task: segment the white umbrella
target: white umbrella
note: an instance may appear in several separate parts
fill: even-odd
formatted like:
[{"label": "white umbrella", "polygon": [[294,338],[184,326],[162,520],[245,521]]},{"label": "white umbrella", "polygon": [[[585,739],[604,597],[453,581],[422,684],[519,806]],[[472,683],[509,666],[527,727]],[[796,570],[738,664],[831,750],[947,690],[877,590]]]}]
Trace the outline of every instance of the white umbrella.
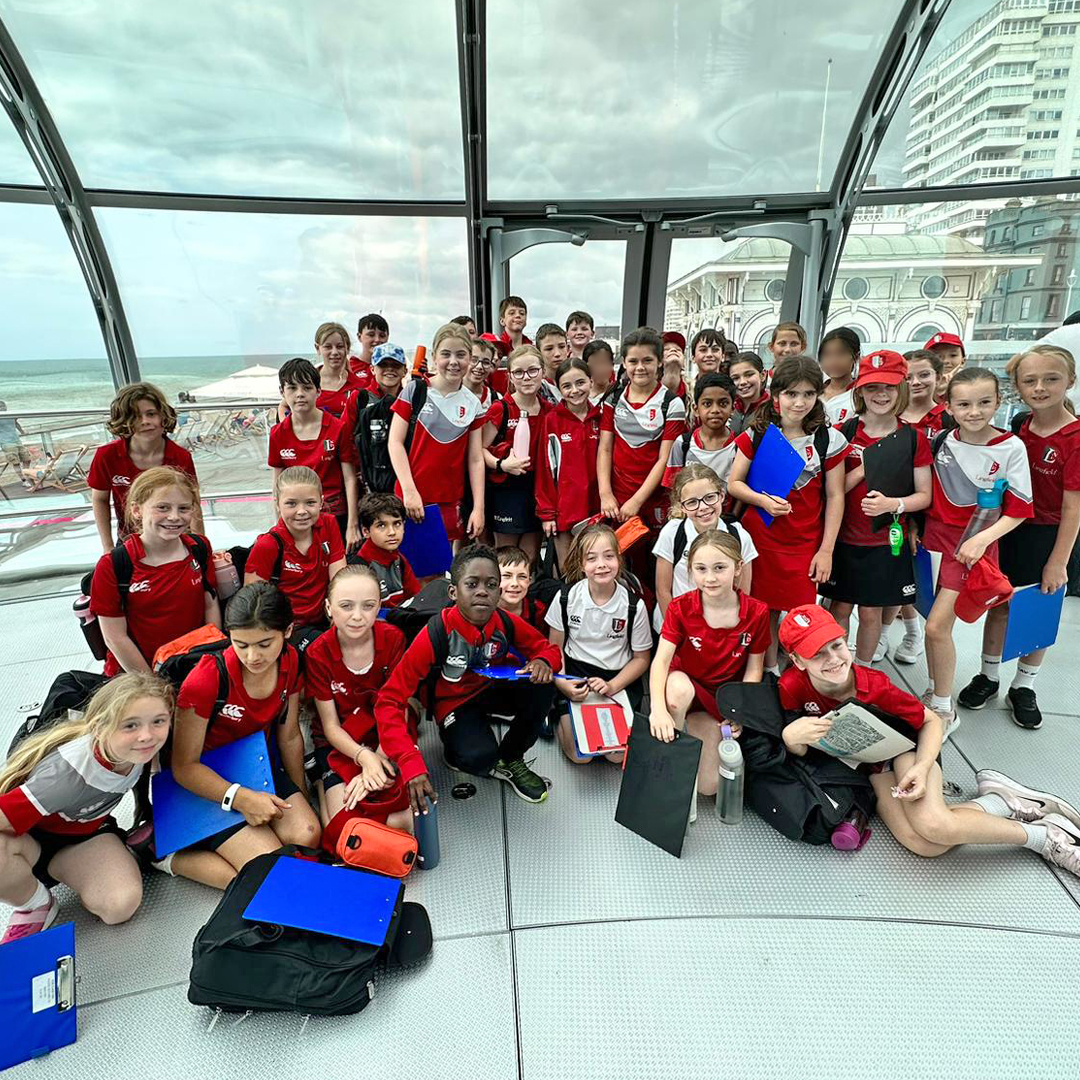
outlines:
[{"label": "white umbrella", "polygon": [[277,369],[264,365],[254,365],[232,374],[227,377],[196,389],[190,393],[197,400],[253,400],[262,401],[279,400],[280,394]]}]

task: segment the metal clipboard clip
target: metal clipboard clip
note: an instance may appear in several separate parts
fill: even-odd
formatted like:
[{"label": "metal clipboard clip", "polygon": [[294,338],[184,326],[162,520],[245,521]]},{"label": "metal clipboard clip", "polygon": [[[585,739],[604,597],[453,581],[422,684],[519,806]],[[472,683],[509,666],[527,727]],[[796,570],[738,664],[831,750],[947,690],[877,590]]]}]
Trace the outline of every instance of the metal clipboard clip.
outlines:
[{"label": "metal clipboard clip", "polygon": [[65,1012],[75,1006],[76,992],[75,961],[73,955],[66,955],[59,958],[56,963],[56,974],[57,1012]]}]

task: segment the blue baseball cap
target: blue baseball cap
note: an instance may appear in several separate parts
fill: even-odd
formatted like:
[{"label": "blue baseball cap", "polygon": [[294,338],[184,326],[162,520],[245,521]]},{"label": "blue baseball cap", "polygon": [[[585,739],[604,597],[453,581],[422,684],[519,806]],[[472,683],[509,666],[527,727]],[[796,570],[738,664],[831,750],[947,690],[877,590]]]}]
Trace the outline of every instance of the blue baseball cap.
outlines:
[{"label": "blue baseball cap", "polygon": [[371,362],[373,366],[385,362],[394,362],[407,367],[407,360],[405,352],[400,346],[388,342],[379,345],[374,348]]}]

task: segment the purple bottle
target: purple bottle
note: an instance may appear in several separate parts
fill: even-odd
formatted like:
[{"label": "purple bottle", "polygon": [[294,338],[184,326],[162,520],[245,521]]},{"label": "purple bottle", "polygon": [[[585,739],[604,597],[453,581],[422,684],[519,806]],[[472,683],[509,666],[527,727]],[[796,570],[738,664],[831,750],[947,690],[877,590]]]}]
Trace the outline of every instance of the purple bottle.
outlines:
[{"label": "purple bottle", "polygon": [[846,851],[855,851],[860,850],[871,836],[872,831],[868,826],[868,818],[857,806],[849,814],[846,820],[840,823],[833,831],[831,837],[832,846],[837,850]]}]

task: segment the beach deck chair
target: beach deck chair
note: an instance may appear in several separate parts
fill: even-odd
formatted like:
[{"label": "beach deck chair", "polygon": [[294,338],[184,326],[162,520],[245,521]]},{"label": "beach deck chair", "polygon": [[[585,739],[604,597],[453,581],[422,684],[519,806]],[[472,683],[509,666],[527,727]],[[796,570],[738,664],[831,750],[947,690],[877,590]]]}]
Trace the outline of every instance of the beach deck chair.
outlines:
[{"label": "beach deck chair", "polygon": [[45,464],[38,467],[26,467],[21,472],[30,492],[40,491],[47,487],[53,487],[67,491],[76,491],[87,485],[88,477],[81,463],[89,448],[86,444],[61,451],[50,458]]}]

